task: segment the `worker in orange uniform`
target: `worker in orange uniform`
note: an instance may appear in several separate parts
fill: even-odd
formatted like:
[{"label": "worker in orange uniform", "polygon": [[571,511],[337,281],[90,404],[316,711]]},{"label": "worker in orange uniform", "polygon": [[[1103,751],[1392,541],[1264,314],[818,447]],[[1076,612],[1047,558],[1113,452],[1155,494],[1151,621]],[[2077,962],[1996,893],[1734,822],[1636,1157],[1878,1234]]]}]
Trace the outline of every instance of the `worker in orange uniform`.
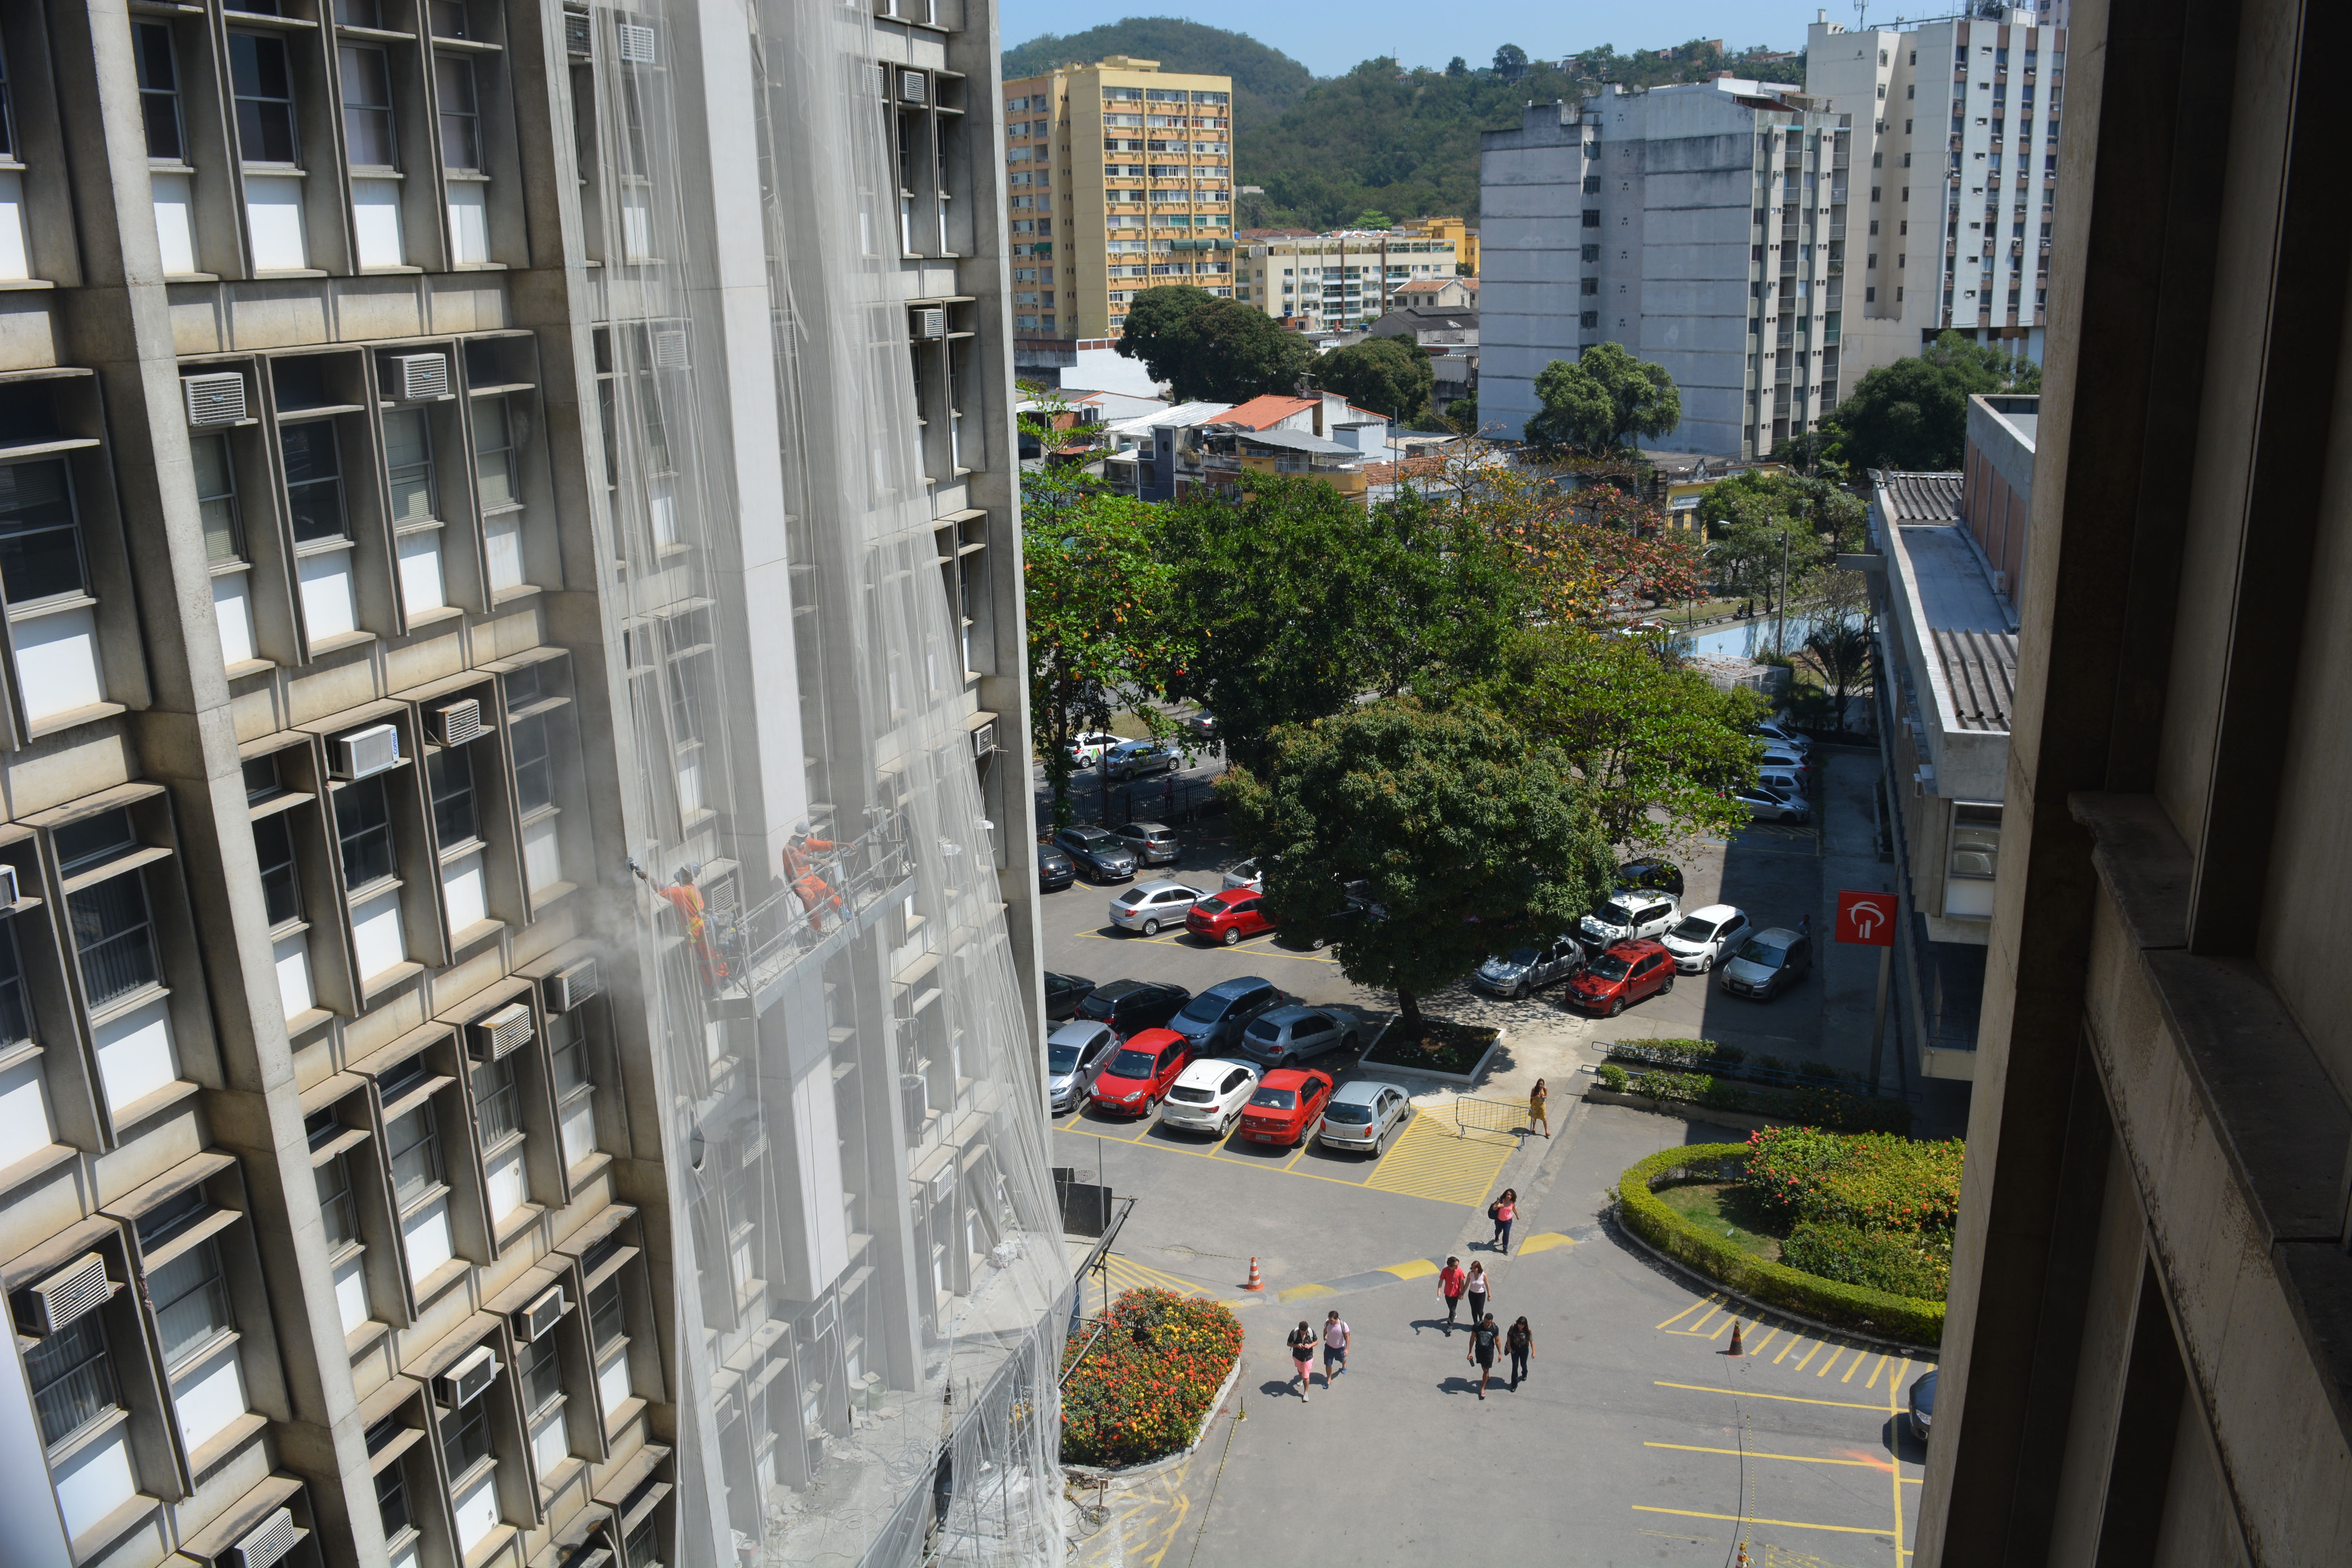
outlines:
[{"label": "worker in orange uniform", "polygon": [[786,880],[802,903],[813,931],[824,931],[823,908],[829,907],[837,918],[845,915],[845,907],[840,895],[817,870],[814,855],[834,852],[837,846],[832,841],[810,837],[807,822],[798,822],[781,853]]},{"label": "worker in orange uniform", "polygon": [[666,887],[653,882],[643,868],[631,858],[628,868],[673,906],[688,945],[695,951],[700,964],[702,980],[707,994],[715,994],[729,978],[728,966],[711,939],[703,896],[695,881],[697,868],[691,865],[679,868],[675,884]]}]

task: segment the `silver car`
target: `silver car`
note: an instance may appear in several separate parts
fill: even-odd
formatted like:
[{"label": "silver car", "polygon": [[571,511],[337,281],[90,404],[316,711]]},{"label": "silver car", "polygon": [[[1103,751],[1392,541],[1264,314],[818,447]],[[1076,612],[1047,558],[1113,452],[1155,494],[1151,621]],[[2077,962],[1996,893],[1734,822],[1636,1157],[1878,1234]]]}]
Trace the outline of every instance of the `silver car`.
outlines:
[{"label": "silver car", "polygon": [[1242,889],[1262,890],[1262,874],[1257,858],[1250,858],[1240,863],[1223,874],[1223,889],[1229,890]]},{"label": "silver car", "polygon": [[1272,1008],[1251,1022],[1241,1039],[1243,1052],[1276,1067],[1289,1066],[1334,1049],[1351,1050],[1359,1040],[1351,1020],[1344,1016],[1318,1008],[1297,1005]]},{"label": "silver car", "polygon": [[1753,929],[1746,914],[1736,907],[1721,904],[1703,907],[1687,914],[1660,938],[1682,973],[1706,973],[1728,954],[1735,952]]},{"label": "silver car", "polygon": [[1339,1086],[1326,1108],[1318,1136],[1318,1141],[1331,1148],[1377,1156],[1384,1150],[1389,1135],[1410,1116],[1410,1101],[1404,1090],[1395,1085],[1374,1080],[1355,1080]]},{"label": "silver car", "polygon": [[1172,748],[1147,741],[1134,741],[1122,743],[1102,756],[1102,765],[1107,775],[1113,779],[1129,779],[1174,771],[1180,764],[1179,753]]},{"label": "silver car", "polygon": [[1807,823],[1810,818],[1810,805],[1803,796],[1790,795],[1765,784],[1732,790],[1731,798],[1748,808],[1751,820],[1764,822]]},{"label": "silver car", "polygon": [[1660,937],[1680,918],[1679,900],[1671,894],[1643,889],[1627,889],[1612,895],[1580,921],[1580,933],[1585,945],[1594,952],[1620,941]]},{"label": "silver car", "polygon": [[1136,854],[1141,864],[1153,867],[1171,863],[1181,856],[1181,845],[1174,830],[1158,822],[1138,822],[1113,828],[1114,835]]},{"label": "silver car", "polygon": [[1516,1000],[1526,998],[1533,990],[1571,977],[1585,965],[1584,947],[1574,935],[1562,935],[1548,944],[1532,944],[1486,958],[1471,975],[1472,984],[1489,994]]},{"label": "silver car", "polygon": [[1163,928],[1181,928],[1192,906],[1206,895],[1202,890],[1167,880],[1133,886],[1109,903],[1109,918],[1116,926],[1148,936],[1154,936]]},{"label": "silver car", "polygon": [[1047,1037],[1049,1105],[1055,1114],[1076,1109],[1110,1058],[1117,1042],[1116,1032],[1106,1023],[1080,1019],[1058,1025]]}]

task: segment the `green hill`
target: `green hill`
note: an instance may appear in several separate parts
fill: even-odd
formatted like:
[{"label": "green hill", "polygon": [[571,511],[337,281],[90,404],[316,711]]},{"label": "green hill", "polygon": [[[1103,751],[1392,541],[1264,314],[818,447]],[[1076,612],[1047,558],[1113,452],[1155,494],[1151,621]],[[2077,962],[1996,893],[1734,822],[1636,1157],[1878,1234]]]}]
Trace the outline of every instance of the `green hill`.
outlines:
[{"label": "green hill", "polygon": [[1572,73],[1539,60],[1506,68],[1454,62],[1444,69],[1404,69],[1386,57],[1365,61],[1343,76],[1317,79],[1300,63],[1241,34],[1171,18],[1129,18],[1068,36],[1046,35],[1003,52],[1006,80],[1113,54],[1158,60],[1166,70],[1232,76],[1235,85],[1235,181],[1264,187],[1265,195],[1242,197],[1237,215],[1241,226],[1339,227],[1374,209],[1398,218],[1449,213],[1475,219],[1479,211],[1479,136],[1483,131],[1517,126],[1526,103],[1577,99],[1607,80],[1638,88],[1703,79],[1719,68],[1780,81],[1803,81],[1803,59],[1755,61],[1745,53],[1726,54],[1695,39],[1663,58],[1654,50],[1619,56],[1604,46],[1571,60]]}]

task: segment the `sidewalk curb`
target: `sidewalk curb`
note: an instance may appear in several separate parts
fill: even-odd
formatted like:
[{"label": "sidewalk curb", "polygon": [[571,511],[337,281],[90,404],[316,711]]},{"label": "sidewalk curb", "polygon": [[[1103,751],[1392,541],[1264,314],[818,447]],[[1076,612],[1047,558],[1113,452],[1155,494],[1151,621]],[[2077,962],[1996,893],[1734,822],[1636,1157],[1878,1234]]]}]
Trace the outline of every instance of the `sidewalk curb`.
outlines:
[{"label": "sidewalk curb", "polygon": [[1194,1440],[1182,1450],[1158,1460],[1129,1467],[1103,1468],[1075,1465],[1061,1466],[1066,1479],[1124,1481],[1148,1479],[1183,1466],[1205,1441],[1237,1384],[1249,1358],[1244,1351],[1236,1354],[1235,1362],[1202,1421]]}]

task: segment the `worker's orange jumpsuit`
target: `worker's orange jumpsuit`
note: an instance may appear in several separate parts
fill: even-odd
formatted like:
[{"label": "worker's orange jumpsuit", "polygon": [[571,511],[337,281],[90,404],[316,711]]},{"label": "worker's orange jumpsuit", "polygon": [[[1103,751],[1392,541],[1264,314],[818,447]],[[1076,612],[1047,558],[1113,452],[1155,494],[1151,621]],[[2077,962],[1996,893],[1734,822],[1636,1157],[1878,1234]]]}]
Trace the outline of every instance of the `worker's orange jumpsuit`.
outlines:
[{"label": "worker's orange jumpsuit", "polygon": [[683,882],[672,886],[656,888],[657,892],[673,906],[688,944],[695,950],[701,965],[705,989],[715,992],[730,977],[727,964],[710,940],[703,898],[697,885]]},{"label": "worker's orange jumpsuit", "polygon": [[822,933],[824,927],[823,907],[829,907],[837,917],[845,916],[845,907],[840,895],[817,870],[811,852],[830,852],[837,847],[833,841],[806,837],[786,843],[781,854],[787,881],[810,917],[810,929]]}]

